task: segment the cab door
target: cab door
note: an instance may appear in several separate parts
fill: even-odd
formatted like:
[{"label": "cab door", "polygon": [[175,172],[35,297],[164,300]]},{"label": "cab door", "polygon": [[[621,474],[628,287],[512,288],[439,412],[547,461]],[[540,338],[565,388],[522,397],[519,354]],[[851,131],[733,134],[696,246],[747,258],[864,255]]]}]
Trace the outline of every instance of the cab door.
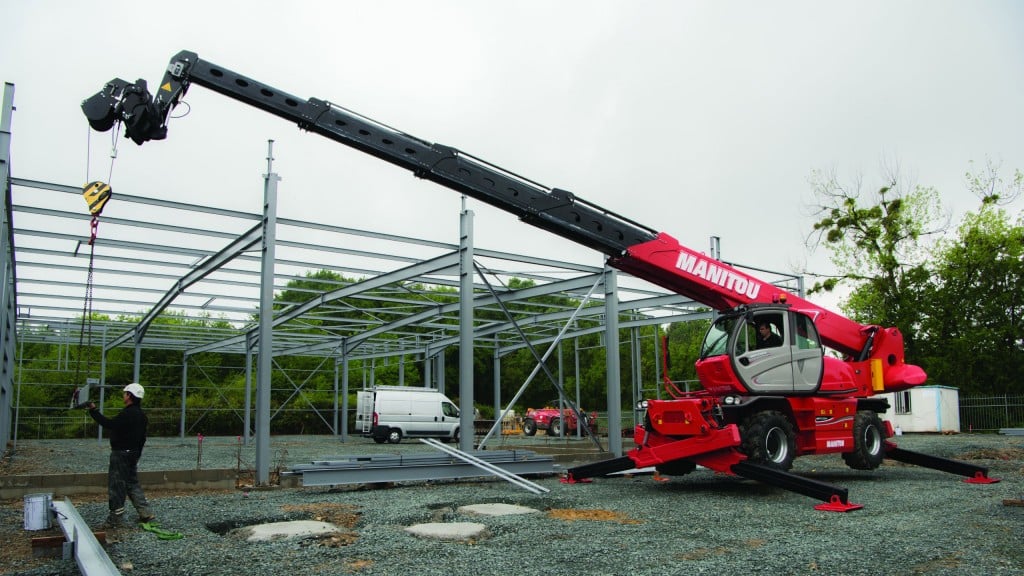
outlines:
[{"label": "cab door", "polygon": [[[745,322],[738,322],[732,343],[731,353],[736,374],[750,392],[756,394],[779,394],[792,393],[794,389],[794,371],[792,349],[790,345],[790,318],[787,311],[775,309],[768,311],[755,311],[747,315]],[[773,337],[766,341],[758,334],[758,325],[767,324]]]},{"label": "cab door", "polygon": [[793,361],[794,383],[794,392],[814,392],[818,390],[822,381],[824,369],[824,350],[821,345],[818,332],[811,318],[801,313],[790,311],[792,340],[791,345]]},{"label": "cab door", "polygon": [[[737,326],[732,345],[733,365],[737,375],[750,392],[756,394],[775,394],[812,393],[820,387],[824,369],[823,350],[817,330],[811,318],[801,313],[788,310],[754,311],[746,317],[746,321]],[[770,326],[770,334],[768,338],[759,333],[759,326]]]}]

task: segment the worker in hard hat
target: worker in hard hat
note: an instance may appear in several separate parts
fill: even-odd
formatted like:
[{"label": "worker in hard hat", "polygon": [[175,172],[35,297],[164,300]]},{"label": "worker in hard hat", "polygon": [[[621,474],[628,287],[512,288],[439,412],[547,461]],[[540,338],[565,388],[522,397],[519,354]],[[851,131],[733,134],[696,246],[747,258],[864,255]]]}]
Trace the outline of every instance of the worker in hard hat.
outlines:
[{"label": "worker in hard hat", "polygon": [[108,418],[101,414],[94,403],[90,402],[87,406],[91,417],[110,432],[111,453],[108,470],[108,479],[109,513],[106,524],[110,527],[116,527],[123,524],[126,497],[131,500],[139,516],[139,522],[151,522],[155,517],[150,508],[138,480],[137,465],[145,443],[148,420],[141,406],[145,391],[139,383],[132,383],[123,388],[123,400],[125,408],[112,418]]}]

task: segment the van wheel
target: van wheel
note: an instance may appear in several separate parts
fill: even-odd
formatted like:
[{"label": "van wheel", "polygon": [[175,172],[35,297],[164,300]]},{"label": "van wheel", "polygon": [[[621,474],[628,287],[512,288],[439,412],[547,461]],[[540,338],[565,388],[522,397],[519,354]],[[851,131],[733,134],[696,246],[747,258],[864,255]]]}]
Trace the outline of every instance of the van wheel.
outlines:
[{"label": "van wheel", "polygon": [[397,444],[401,442],[402,438],[402,434],[401,430],[396,428],[391,428],[387,436],[387,442],[393,444]]}]

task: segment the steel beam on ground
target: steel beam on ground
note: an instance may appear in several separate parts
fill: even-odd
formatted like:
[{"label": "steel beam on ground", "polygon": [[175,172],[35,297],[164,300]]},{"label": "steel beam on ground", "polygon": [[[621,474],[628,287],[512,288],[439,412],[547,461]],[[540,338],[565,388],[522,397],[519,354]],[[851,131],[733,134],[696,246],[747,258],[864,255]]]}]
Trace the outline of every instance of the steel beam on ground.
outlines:
[{"label": "steel beam on ground", "polygon": [[65,498],[64,502],[56,501],[51,504],[52,509],[70,547],[77,565],[83,576],[121,575],[120,571],[116,568],[88,525],[84,521],[69,499]]},{"label": "steel beam on ground", "polygon": [[[350,484],[434,480],[467,478],[494,475],[478,467],[459,460],[453,456],[441,454],[415,454],[411,455],[376,455],[332,457],[304,465],[295,465],[285,475],[300,475],[304,486],[324,486]],[[509,450],[505,451],[475,451],[474,456],[510,474],[551,474],[555,473],[553,456],[537,456],[533,451]]]}]

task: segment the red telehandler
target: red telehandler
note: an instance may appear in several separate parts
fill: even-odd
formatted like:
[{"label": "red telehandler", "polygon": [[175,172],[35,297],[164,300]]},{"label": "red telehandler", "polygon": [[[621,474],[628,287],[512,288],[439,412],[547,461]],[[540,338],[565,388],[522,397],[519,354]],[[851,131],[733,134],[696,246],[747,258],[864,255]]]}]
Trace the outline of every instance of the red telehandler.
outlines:
[{"label": "red telehandler", "polygon": [[[565,481],[575,482],[634,468],[652,467],[665,474],[684,474],[700,466],[791,490],[824,501],[817,508],[843,512],[861,507],[848,501],[847,489],[789,473],[794,458],[800,455],[838,453],[852,469],[875,469],[887,458],[968,476],[969,483],[995,482],[983,467],[901,449],[888,440],[893,434],[892,426],[879,417],[890,407],[880,393],[901,391],[925,383],[925,371],[905,362],[903,336],[897,328],[860,324],[688,248],[668,234],[658,232],[588,202],[565,190],[545,187],[451,147],[419,139],[316,98],[304,100],[199,58],[194,52],[183,51],[172,57],[154,97],[141,78],[132,84],[116,77],[81,105],[92,128],[104,132],[121,122],[126,136],[138,144],[166,138],[169,115],[193,83],[298,124],[299,128],[321,135],[412,171],[416,175],[510,212],[525,222],[607,254],[609,265],[698,301],[720,312],[705,338],[696,367],[702,389],[686,394],[667,386],[672,399],[643,401],[643,419],[634,432],[635,448],[622,456],[569,469]],[[826,348],[837,351],[842,359],[826,354]]]}]

